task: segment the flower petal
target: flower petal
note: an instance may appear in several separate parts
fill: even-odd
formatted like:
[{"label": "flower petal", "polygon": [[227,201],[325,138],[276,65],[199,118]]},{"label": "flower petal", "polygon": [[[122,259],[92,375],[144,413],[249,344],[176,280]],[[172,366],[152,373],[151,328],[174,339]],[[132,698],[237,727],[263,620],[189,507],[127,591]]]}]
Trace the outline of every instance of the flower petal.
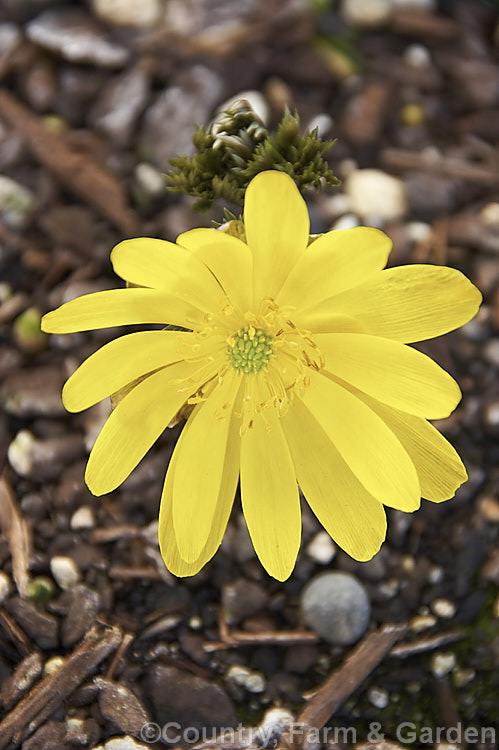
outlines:
[{"label": "flower petal", "polygon": [[360,321],[368,333],[408,343],[420,341],[444,334],[468,322],[477,312],[482,299],[481,293],[461,272],[452,268],[419,264],[387,269],[379,272],[360,285],[335,296],[297,316],[296,324],[316,332],[330,332],[330,318],[339,314],[354,317]]},{"label": "flower petal", "polygon": [[291,452],[299,484],[312,510],[335,542],[353,558],[360,561],[370,560],[379,550],[386,535],[386,517],[382,504],[367,492],[348,467],[320,425],[300,399],[295,398],[291,407],[282,420],[283,429]]},{"label": "flower petal", "polygon": [[300,546],[301,528],[301,515],[298,489],[291,457],[276,410],[272,407],[257,414],[251,427],[243,435],[241,441],[241,492],[243,512],[256,553],[267,572],[280,581],[286,580],[292,572]]},{"label": "flower petal", "polygon": [[241,385],[242,376],[233,371],[229,371],[221,383],[217,383],[214,389],[206,401],[197,407],[191,415],[183,431],[182,448],[177,455],[173,487],[173,521],[178,548],[181,556],[187,562],[192,562],[198,559],[209,537],[219,496],[232,412],[237,393]]},{"label": "flower petal", "polygon": [[356,477],[372,495],[385,505],[409,512],[416,510],[420,504],[420,494],[418,478],[414,466],[405,450],[395,436],[380,418],[358,398],[330,378],[310,370],[310,384],[304,392],[303,401],[324,430]]},{"label": "flower petal", "polygon": [[252,258],[251,253],[247,245],[239,239],[226,233],[226,232],[208,228],[198,228],[181,234],[177,239],[177,243],[195,253],[211,271],[233,304],[237,305],[243,313],[251,308],[253,296],[251,280],[252,276]]},{"label": "flower petal", "polygon": [[468,478],[466,470],[459,456],[453,447],[436,428],[424,419],[404,413],[386,406],[363,394],[357,392],[358,397],[362,399],[372,410],[376,412],[398,438],[410,457],[417,471],[420,483],[422,497],[433,502],[441,502],[452,498],[457,490]]},{"label": "flower petal", "polygon": [[461,391],[452,377],[431,359],[421,352],[393,340],[357,333],[334,333],[330,334],[314,334],[314,340],[325,358],[325,370],[388,405],[406,412],[431,419],[446,418],[455,409],[461,398]]},{"label": "flower petal", "polygon": [[328,232],[312,242],[296,263],[278,295],[277,300],[278,304],[296,306],[300,309],[304,309],[360,284],[370,277],[372,273],[380,270],[385,267],[392,245],[390,238],[380,230],[364,227]]},{"label": "flower petal", "polygon": [[91,451],[86,470],[85,478],[90,491],[95,495],[102,495],[113,490],[123,482],[158,438],[187,399],[198,387],[208,379],[206,366],[201,372],[198,363],[179,362],[153,374],[133,388],[114,409],[104,425]]},{"label": "flower petal", "polygon": [[197,306],[207,311],[217,311],[223,296],[223,292],[213,275],[200,259],[183,247],[164,240],[148,238],[136,238],[120,242],[111,252],[111,260],[115,273],[125,280],[138,285],[166,291],[189,301],[194,301]]},{"label": "flower petal", "polygon": [[[84,410],[115,393],[141,376],[184,359],[198,359],[201,354],[205,355],[212,354],[218,347],[221,351],[224,345],[217,340],[204,343],[202,349],[197,337],[193,333],[172,331],[146,331],[126,335],[107,343],[86,359],[66,382],[62,392],[62,397],[65,408],[69,411],[76,412]],[[211,344],[209,349],[205,343]]]},{"label": "flower petal", "polygon": [[109,290],[85,295],[70,301],[43,316],[42,321],[42,330],[49,333],[70,333],[124,325],[145,324],[172,324],[188,328],[195,324],[201,325],[203,318],[201,310],[193,305],[163,291],[135,288]]},{"label": "flower petal", "polygon": [[255,290],[255,302],[259,303],[263,297],[275,297],[299,256],[305,249],[308,242],[310,222],[306,204],[294,182],[286,173],[275,171],[266,171],[260,173],[253,178],[246,191],[244,209],[244,219],[247,242],[253,256],[253,271]]},{"label": "flower petal", "polygon": [[161,553],[167,568],[176,576],[187,576],[194,575],[213,557],[220,545],[227,525],[236,492],[239,476],[240,444],[240,419],[235,416],[234,409],[231,418],[218,497],[206,543],[196,559],[189,563],[182,559],[176,537],[173,522],[173,487],[177,461],[178,456],[182,450],[184,431],[181,433],[170,462],[165,480],[160,508],[158,530]]}]

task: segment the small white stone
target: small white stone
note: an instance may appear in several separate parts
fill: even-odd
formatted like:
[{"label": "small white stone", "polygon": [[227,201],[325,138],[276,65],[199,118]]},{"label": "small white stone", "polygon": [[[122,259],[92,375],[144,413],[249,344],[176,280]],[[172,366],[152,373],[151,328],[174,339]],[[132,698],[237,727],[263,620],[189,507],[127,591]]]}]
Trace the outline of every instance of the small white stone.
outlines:
[{"label": "small white stone", "polygon": [[278,707],[267,710],[261,723],[256,730],[256,736],[259,746],[264,747],[273,747],[286,728],[290,727],[295,721],[294,716],[286,709]]},{"label": "small white stone", "polygon": [[151,746],[137,742],[131,735],[124,735],[124,736],[112,738],[105,743],[104,750],[145,750]]},{"label": "small white stone", "polygon": [[162,8],[160,0],[116,0],[92,0],[92,7],[97,16],[106,22],[113,24],[125,26],[130,26],[136,28],[147,27],[157,22],[160,18]]},{"label": "small white stone", "polygon": [[456,610],[456,605],[451,601],[447,599],[443,598],[436,598],[430,605],[432,610],[436,616],[445,619],[450,619],[455,616]]},{"label": "small white stone", "polygon": [[413,557],[409,555],[402,556],[401,563],[402,568],[405,572],[409,573],[413,572],[415,568],[415,561]]},{"label": "small white stone", "polygon": [[403,54],[404,61],[412,68],[420,70],[428,67],[431,63],[431,56],[429,50],[421,44],[412,44],[406,48]]},{"label": "small white stone", "polygon": [[34,203],[34,197],[30,190],[8,177],[0,175],[0,214],[9,228],[16,230],[22,229],[26,226],[27,220]]},{"label": "small white stone", "polygon": [[245,90],[236,94],[228,99],[218,107],[218,112],[222,112],[230,107],[239,101],[243,100],[247,101],[254,113],[257,115],[264,125],[268,122],[270,110],[265,96],[259,90]]},{"label": "small white stone", "polygon": [[347,213],[334,222],[330,230],[342,230],[354,228],[360,225],[359,219],[352,213]]},{"label": "small white stone", "polygon": [[389,20],[391,15],[391,0],[343,0],[341,11],[342,18],[348,23],[357,26],[373,28],[381,26]]},{"label": "small white stone", "polygon": [[252,693],[262,693],[265,689],[265,680],[261,674],[257,672],[254,672],[245,666],[234,664],[229,669],[226,674],[226,679],[244,688]]},{"label": "small white stone", "polygon": [[370,224],[376,224],[399,219],[404,215],[407,209],[407,203],[404,184],[400,179],[376,169],[363,169],[353,171],[346,179],[344,188],[351,199],[353,212],[357,214],[360,218]]},{"label": "small white stone", "polygon": [[387,707],[389,703],[389,693],[385,689],[377,687],[371,687],[368,692],[368,699],[372,705],[379,709],[383,709]]},{"label": "small white stone", "polygon": [[13,439],[8,448],[8,460],[14,470],[21,476],[28,476],[32,467],[32,462],[31,449],[36,440],[33,434],[28,430],[20,430]]},{"label": "small white stone", "polygon": [[320,564],[326,565],[334,559],[337,550],[336,546],[330,536],[324,531],[319,531],[313,538],[306,547],[306,553],[311,559]]},{"label": "small white stone", "polygon": [[456,655],[452,652],[437,652],[432,656],[431,665],[432,673],[437,677],[442,677],[451,672],[456,664]]},{"label": "small white stone", "polygon": [[333,127],[334,123],[333,118],[329,114],[325,113],[319,113],[310,120],[306,126],[306,130],[310,132],[317,128],[318,134],[319,137],[324,138],[330,133]]},{"label": "small white stone", "polygon": [[135,173],[135,179],[139,187],[148,195],[153,197],[157,197],[165,193],[166,187],[165,177],[154,167],[147,163],[141,163],[136,166]]},{"label": "small white stone", "polygon": [[438,566],[432,566],[429,571],[428,576],[428,582],[434,585],[439,583],[443,580],[444,576],[444,571],[442,567]]},{"label": "small white stone", "polygon": [[84,505],[77,509],[71,518],[70,525],[73,530],[93,528],[95,525],[95,520],[93,511],[91,507],[86,505]]},{"label": "small white stone", "polygon": [[407,238],[410,242],[417,243],[425,241],[430,239],[432,235],[433,231],[431,226],[423,222],[409,222],[406,226],[405,230]]},{"label": "small white stone", "polygon": [[49,675],[53,674],[59,670],[65,663],[65,659],[61,656],[55,656],[46,661],[43,670],[44,675]]},{"label": "small white stone", "polygon": [[485,205],[480,212],[480,217],[485,225],[490,227],[499,226],[499,203],[495,202]]},{"label": "small white stone", "polygon": [[50,569],[55,580],[61,589],[66,590],[77,584],[80,579],[80,571],[76,563],[72,558],[64,556],[53,556],[50,561]]},{"label": "small white stone", "polygon": [[421,632],[434,626],[437,622],[436,618],[432,615],[426,614],[428,615],[417,615],[412,618],[409,623],[411,630],[417,633]]},{"label": "small white stone", "polygon": [[0,605],[4,601],[9,594],[11,590],[11,582],[9,576],[2,571],[0,571]]},{"label": "small white stone", "polygon": [[397,578],[391,578],[380,584],[378,588],[378,592],[386,599],[391,599],[396,595],[399,590],[400,584]]},{"label": "small white stone", "polygon": [[202,618],[198,616],[193,616],[188,620],[188,625],[191,629],[196,630],[200,630],[202,627],[203,621],[202,623]]}]

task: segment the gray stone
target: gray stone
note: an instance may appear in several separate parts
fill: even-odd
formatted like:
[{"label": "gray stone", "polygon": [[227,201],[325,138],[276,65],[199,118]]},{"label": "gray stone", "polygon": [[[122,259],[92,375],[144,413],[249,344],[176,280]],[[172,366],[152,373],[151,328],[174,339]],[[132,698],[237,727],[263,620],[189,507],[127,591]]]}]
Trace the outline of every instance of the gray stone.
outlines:
[{"label": "gray stone", "polygon": [[170,721],[175,721],[184,728],[191,727],[201,730],[204,726],[208,730],[224,727],[235,727],[237,723],[237,718],[231,701],[223,689],[218,685],[175,668],[157,664],[150,672],[148,678],[148,689],[154,709],[154,719],[158,724],[163,725]]},{"label": "gray stone", "polygon": [[0,215],[8,227],[15,230],[19,230],[25,228],[29,221],[34,202],[33,194],[27,188],[8,177],[0,175]]},{"label": "gray stone", "polygon": [[90,119],[99,130],[119,145],[126,145],[131,137],[138,118],[146,104],[149,92],[150,81],[146,72],[139,67],[137,67],[109,81],[102,91],[90,115]]},{"label": "gray stone", "polygon": [[223,84],[220,76],[206,67],[200,65],[196,65],[178,76],[171,86],[162,92],[146,113],[141,139],[141,148],[148,158],[152,159],[158,168],[165,169],[169,159],[179,155],[189,155],[193,153],[192,135],[197,127],[206,123],[216,102],[220,100],[223,90]]},{"label": "gray stone", "polygon": [[115,68],[124,66],[129,57],[129,50],[108,40],[106,32],[98,26],[88,14],[77,9],[69,8],[48,9],[27,24],[26,34],[30,40],[72,62],[93,64],[98,66]]},{"label": "gray stone", "polygon": [[348,645],[356,642],[365,632],[369,623],[370,613],[370,603],[365,589],[353,575],[337,572],[323,573],[315,578],[303,589],[301,597],[301,608],[303,616],[308,626],[325,640],[337,645]]},{"label": "gray stone", "polygon": [[257,584],[244,578],[240,578],[233,582],[227,584],[223,587],[222,596],[222,603],[224,614],[226,621],[229,625],[234,625],[255,614],[264,608],[268,600],[268,596],[264,589]]}]

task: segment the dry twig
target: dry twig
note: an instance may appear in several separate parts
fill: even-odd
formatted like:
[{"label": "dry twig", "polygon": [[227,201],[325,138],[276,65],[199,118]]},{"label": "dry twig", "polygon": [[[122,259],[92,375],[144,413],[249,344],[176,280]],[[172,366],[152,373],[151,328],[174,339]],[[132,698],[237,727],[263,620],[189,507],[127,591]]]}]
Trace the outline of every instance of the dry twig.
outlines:
[{"label": "dry twig", "polygon": [[10,486],[3,475],[0,478],[0,528],[7,540],[12,559],[13,577],[20,595],[25,597],[29,576],[29,564],[31,544],[28,528],[20,512],[17,501]]}]

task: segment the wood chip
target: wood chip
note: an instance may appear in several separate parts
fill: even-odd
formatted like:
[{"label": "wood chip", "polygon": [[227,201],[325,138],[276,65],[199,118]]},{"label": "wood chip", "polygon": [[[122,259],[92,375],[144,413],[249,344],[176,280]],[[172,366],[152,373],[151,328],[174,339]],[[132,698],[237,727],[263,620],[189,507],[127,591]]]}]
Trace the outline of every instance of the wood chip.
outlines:
[{"label": "wood chip", "polygon": [[21,596],[26,596],[29,579],[29,563],[31,547],[30,535],[26,522],[22,516],[16,499],[11,488],[3,474],[0,478],[0,527],[7,541],[12,559],[13,576],[18,590]]},{"label": "wood chip", "polygon": [[121,631],[115,627],[95,626],[90,630],[85,638],[67,659],[60,669],[48,675],[30,691],[28,695],[0,722],[0,747],[5,747],[9,741],[15,746],[19,744],[49,718],[54,712],[96,668],[104,659],[117,649],[121,641]]},{"label": "wood chip", "polygon": [[68,144],[67,135],[54,133],[48,130],[40,119],[32,113],[5,90],[0,90],[0,115],[21,134],[35,157],[60,180],[63,185],[80,198],[93,207],[103,216],[127,236],[137,235],[140,231],[140,220],[133,210],[126,205],[124,183],[103,169],[89,157],[73,150]]},{"label": "wood chip", "polygon": [[393,647],[389,655],[401,658],[405,658],[412,655],[431,650],[463,638],[465,634],[458,632],[447,632],[414,641],[410,643],[404,643]]}]

